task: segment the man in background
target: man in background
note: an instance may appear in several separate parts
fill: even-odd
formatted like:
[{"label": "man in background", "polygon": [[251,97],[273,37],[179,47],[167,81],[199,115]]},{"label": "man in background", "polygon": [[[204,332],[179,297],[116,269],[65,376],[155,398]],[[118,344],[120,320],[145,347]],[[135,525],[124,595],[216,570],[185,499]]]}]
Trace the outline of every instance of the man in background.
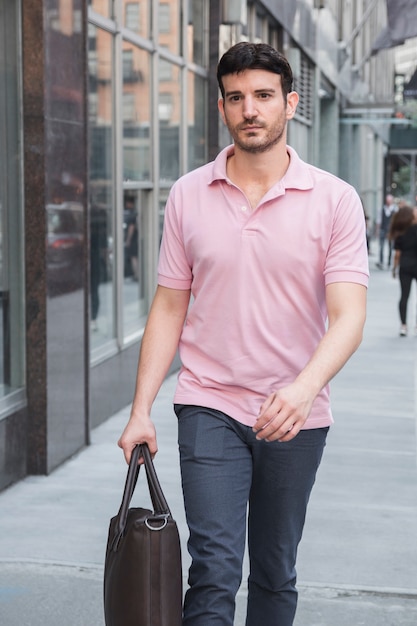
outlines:
[{"label": "man in background", "polygon": [[375,265],[380,269],[384,269],[385,244],[387,240],[388,243],[388,257],[387,268],[389,268],[391,264],[392,248],[392,242],[389,240],[388,235],[392,216],[398,209],[397,205],[395,204],[393,195],[389,194],[385,198],[385,203],[381,208],[376,220],[377,232],[377,237],[379,240],[379,262]]}]

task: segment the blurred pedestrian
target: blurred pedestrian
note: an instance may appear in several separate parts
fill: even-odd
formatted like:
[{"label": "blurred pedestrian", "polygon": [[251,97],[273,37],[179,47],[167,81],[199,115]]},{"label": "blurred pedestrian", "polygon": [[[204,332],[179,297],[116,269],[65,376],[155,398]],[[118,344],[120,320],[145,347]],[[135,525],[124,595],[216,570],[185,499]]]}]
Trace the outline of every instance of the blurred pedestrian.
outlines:
[{"label": "blurred pedestrian", "polygon": [[92,205],[90,209],[90,283],[91,305],[91,331],[98,331],[98,318],[100,302],[100,297],[99,288],[101,283],[107,279],[106,275],[108,248],[107,223],[106,211],[97,205]]},{"label": "blurred pedestrian", "polygon": [[398,269],[401,293],[399,304],[399,311],[401,324],[400,331],[400,336],[406,336],[408,331],[407,328],[407,307],[412,283],[414,279],[417,281],[417,210],[409,206],[402,206],[394,215],[391,224],[389,234],[389,238],[393,245],[395,251],[392,274],[395,279]]},{"label": "blurred pedestrian", "polygon": [[388,242],[388,258],[387,267],[389,268],[391,264],[392,250],[392,242],[388,236],[392,217],[398,209],[397,205],[395,204],[393,195],[388,194],[385,199],[385,203],[381,208],[377,216],[376,222],[377,230],[377,236],[379,240],[379,261],[376,266],[380,269],[384,269],[384,261],[386,242]]},{"label": "blurred pedestrian", "polygon": [[124,217],[126,225],[126,236],[124,245],[125,247],[125,264],[130,263],[132,272],[133,280],[138,281],[139,277],[138,252],[138,244],[139,240],[138,227],[138,214],[137,212],[134,198],[127,196],[125,199]]}]

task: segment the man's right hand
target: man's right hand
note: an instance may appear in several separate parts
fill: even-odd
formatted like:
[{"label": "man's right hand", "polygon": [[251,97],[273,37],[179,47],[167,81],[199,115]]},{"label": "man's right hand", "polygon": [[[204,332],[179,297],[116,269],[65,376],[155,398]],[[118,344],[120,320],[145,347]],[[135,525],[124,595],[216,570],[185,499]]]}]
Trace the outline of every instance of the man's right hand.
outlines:
[{"label": "man's right hand", "polygon": [[[131,454],[134,447],[139,444],[147,443],[153,458],[158,451],[155,428],[150,418],[151,408],[159,390],[168,372],[177,350],[187,312],[190,299],[190,290],[180,290],[163,287],[158,285],[150,310],[141,344],[135,393],[130,418],[117,444],[123,449],[126,462],[130,462]],[[140,458],[139,463],[144,461]]]},{"label": "man's right hand", "polygon": [[[123,449],[124,455],[127,463],[129,464],[132,452],[136,445],[140,444],[147,443],[152,457],[153,459],[158,450],[155,427],[150,418],[143,420],[139,420],[132,416],[125,428],[118,442],[118,446]],[[143,458],[141,457],[138,463],[143,463]]]}]

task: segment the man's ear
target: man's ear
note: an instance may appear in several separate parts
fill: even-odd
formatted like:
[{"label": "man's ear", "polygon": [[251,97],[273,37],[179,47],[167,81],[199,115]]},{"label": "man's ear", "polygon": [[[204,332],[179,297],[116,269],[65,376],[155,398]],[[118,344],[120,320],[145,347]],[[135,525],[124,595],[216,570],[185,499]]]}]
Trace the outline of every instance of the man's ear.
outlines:
[{"label": "man's ear", "polygon": [[297,92],[293,91],[287,95],[287,111],[286,115],[287,119],[291,119],[294,117],[299,100],[299,96]]},{"label": "man's ear", "polygon": [[226,123],[224,111],[224,100],[223,98],[219,98],[218,103],[218,109],[224,123]]}]

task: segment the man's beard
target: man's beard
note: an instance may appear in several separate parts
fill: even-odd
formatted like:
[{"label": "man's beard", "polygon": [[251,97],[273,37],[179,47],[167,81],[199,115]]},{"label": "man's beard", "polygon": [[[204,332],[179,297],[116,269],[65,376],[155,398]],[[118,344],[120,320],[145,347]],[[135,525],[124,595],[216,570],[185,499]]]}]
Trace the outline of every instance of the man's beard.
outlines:
[{"label": "man's beard", "polygon": [[[241,150],[251,154],[259,154],[267,152],[280,142],[284,136],[285,126],[281,125],[273,127],[264,137],[260,138],[260,143],[252,143],[249,141],[242,141],[240,134],[240,130],[244,129],[250,122],[249,120],[233,128],[229,124],[228,127],[229,131],[235,143]],[[265,128],[265,125],[259,124],[261,129]],[[250,139],[250,133],[247,138]]]}]

